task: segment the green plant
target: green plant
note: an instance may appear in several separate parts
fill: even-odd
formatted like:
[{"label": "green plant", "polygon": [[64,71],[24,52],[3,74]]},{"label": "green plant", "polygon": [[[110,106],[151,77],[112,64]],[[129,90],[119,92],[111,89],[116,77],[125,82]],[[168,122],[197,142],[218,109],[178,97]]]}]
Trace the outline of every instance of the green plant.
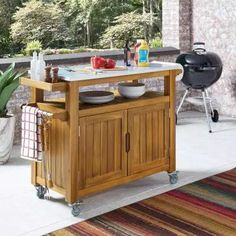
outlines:
[{"label": "green plant", "polygon": [[159,38],[155,38],[157,39],[153,39],[151,42],[151,48],[159,48],[163,47],[162,40]]},{"label": "green plant", "polygon": [[74,49],[73,48],[73,53],[77,53],[86,52],[88,51],[86,48],[82,47]]},{"label": "green plant", "polygon": [[102,48],[121,48],[124,46],[124,42],[128,39],[133,42],[135,38],[145,38],[145,29],[144,25],[149,27],[150,23],[150,14],[148,13],[142,14],[137,11],[133,11],[133,12],[124,13],[119,16],[115,17],[114,21],[113,21],[111,26],[106,29],[104,33],[100,39],[100,44]]},{"label": "green plant", "polygon": [[18,88],[19,84],[19,78],[25,74],[25,72],[23,73],[15,72],[15,64],[11,64],[4,73],[0,71],[0,117],[6,117],[7,115],[7,107],[6,109],[7,104],[11,97],[14,91]]},{"label": "green plant", "polygon": [[65,47],[65,42],[70,41],[70,36],[65,16],[66,12],[64,12],[56,2],[60,1],[36,0],[23,1],[21,0],[23,6],[17,10],[13,17],[13,24],[11,24],[11,35],[14,43],[19,43],[26,44],[33,40],[38,40],[43,44],[43,48],[52,47]]},{"label": "green plant", "polygon": [[59,54],[68,54],[73,53],[73,50],[65,48],[60,48],[62,49],[58,49],[57,52]]},{"label": "green plant", "polygon": [[43,50],[43,54],[46,55],[51,55],[55,54],[55,49],[54,49],[46,48],[48,49]]},{"label": "green plant", "polygon": [[37,40],[34,40],[32,41],[28,43],[27,43],[25,51],[25,54],[28,56],[32,56],[34,51],[36,51],[38,53],[42,50],[42,46],[41,42]]}]

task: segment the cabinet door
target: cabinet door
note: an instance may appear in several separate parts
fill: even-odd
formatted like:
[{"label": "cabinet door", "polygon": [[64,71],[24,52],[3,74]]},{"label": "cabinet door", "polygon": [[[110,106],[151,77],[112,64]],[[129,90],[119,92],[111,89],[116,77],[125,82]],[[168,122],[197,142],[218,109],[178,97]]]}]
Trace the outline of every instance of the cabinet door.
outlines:
[{"label": "cabinet door", "polygon": [[168,104],[162,103],[164,104],[152,105],[128,110],[128,130],[130,138],[130,149],[128,155],[128,169],[129,175],[137,173],[154,168],[160,167],[162,165],[167,165],[169,161],[169,109]]},{"label": "cabinet door", "polygon": [[127,129],[127,111],[119,111],[110,113],[86,117],[80,119],[80,156],[79,167],[80,173],[79,175],[80,189],[86,188],[97,184],[107,182],[127,175],[127,154],[125,144],[125,140]]}]

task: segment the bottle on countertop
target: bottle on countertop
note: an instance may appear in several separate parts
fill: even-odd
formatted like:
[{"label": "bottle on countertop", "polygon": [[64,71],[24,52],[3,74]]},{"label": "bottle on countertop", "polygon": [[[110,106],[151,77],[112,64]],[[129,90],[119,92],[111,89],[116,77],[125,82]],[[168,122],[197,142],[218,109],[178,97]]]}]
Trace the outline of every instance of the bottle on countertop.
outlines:
[{"label": "bottle on countertop", "polygon": [[43,53],[39,53],[39,55],[37,63],[37,79],[41,81],[45,81],[45,70],[46,64],[43,57]]},{"label": "bottle on countertop", "polygon": [[138,66],[141,67],[148,67],[149,65],[149,47],[146,41],[144,40],[142,40],[141,44],[138,49]]},{"label": "bottle on countertop", "polygon": [[30,69],[31,79],[36,80],[37,78],[36,74],[37,70],[37,64],[38,56],[36,51],[33,52],[33,57],[30,64]]},{"label": "bottle on countertop", "polygon": [[131,66],[131,50],[129,46],[129,40],[127,40],[124,47],[124,62],[125,66]]},{"label": "bottle on countertop", "polygon": [[137,67],[138,65],[138,50],[141,44],[142,40],[138,39],[134,47],[134,62]]}]

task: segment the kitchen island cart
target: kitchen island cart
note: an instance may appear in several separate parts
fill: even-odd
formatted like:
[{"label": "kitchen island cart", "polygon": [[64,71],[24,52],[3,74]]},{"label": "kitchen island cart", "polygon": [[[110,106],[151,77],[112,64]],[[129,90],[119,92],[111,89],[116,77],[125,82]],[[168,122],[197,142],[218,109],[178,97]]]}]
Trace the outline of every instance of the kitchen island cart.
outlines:
[{"label": "kitchen island cart", "polygon": [[[72,205],[72,215],[79,215],[79,200],[85,196],[122,184],[164,171],[168,171],[171,184],[177,182],[175,149],[175,98],[176,76],[183,72],[176,64],[160,63],[155,66],[146,68],[132,68],[122,71],[103,72],[98,74],[92,73],[65,71],[63,82],[55,83],[49,83],[22,78],[21,84],[32,87],[32,104],[45,111],[52,113],[53,117],[51,122],[49,146],[47,153],[48,168],[51,175],[51,181],[46,185],[65,196],[65,201]],[[136,82],[141,79],[149,79],[159,77],[164,78],[164,90],[159,92],[150,91],[138,99],[128,99],[118,96],[110,103],[98,105],[81,104],[79,100],[79,89],[85,86],[126,81]],[[38,196],[42,199],[45,193],[45,179],[42,163],[34,162],[32,166],[32,184],[37,186]],[[65,98],[57,101],[45,100],[44,91],[52,92],[56,91],[65,92]]]}]

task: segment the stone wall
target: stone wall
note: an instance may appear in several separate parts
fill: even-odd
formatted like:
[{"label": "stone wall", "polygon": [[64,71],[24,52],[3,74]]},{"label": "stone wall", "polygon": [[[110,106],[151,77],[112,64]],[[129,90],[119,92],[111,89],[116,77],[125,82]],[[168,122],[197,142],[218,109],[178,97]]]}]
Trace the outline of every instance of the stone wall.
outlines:
[{"label": "stone wall", "polygon": [[209,91],[216,100],[217,106],[221,114],[232,116],[236,116],[236,46],[236,0],[230,0],[225,1],[221,0],[193,0],[192,8],[193,14],[193,23],[192,28],[194,41],[202,41],[206,43],[207,50],[217,53],[223,61],[224,67],[222,76],[219,81],[210,88]]}]

